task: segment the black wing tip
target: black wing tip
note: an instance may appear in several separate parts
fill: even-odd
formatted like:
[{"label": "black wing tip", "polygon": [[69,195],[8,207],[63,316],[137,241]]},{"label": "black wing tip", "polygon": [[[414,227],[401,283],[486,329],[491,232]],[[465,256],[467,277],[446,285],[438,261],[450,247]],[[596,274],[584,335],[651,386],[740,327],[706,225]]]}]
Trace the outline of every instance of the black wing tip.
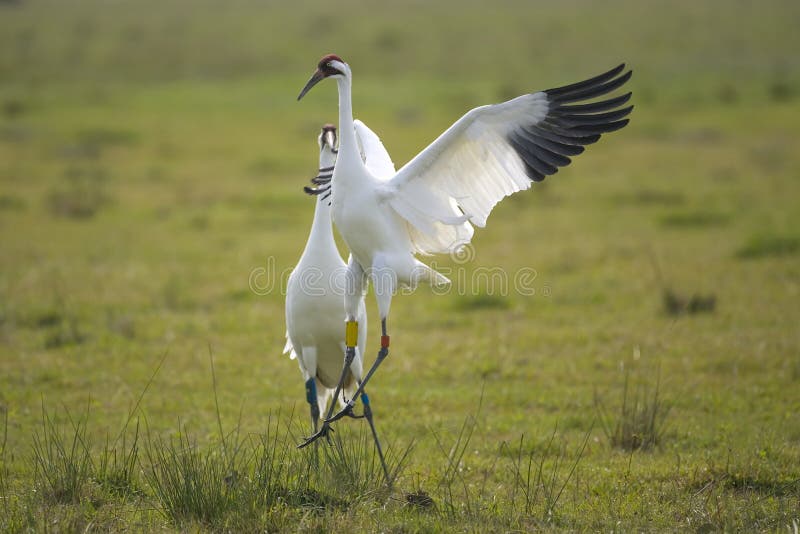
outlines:
[{"label": "black wing tip", "polygon": [[618,109],[617,111],[621,116],[622,114],[626,115],[630,114],[633,110],[635,106],[632,104],[628,106],[623,108]]},{"label": "black wing tip", "polygon": [[632,96],[632,92],[628,92],[618,96],[600,101],[582,104],[557,103],[552,109],[550,115],[569,115],[578,113],[585,114],[600,112],[617,109],[621,106],[627,104]]},{"label": "black wing tip", "polygon": [[601,134],[592,134],[590,135],[584,136],[582,141],[581,141],[583,145],[593,144],[599,141],[601,137]]},{"label": "black wing tip", "polygon": [[623,62],[607,72],[611,77],[614,77],[625,69],[626,65],[627,64]]},{"label": "black wing tip", "polygon": [[606,134],[622,129],[629,123],[630,119],[623,119],[598,125],[578,126],[574,128],[570,128],[569,131],[581,136],[590,136]]},{"label": "black wing tip", "polygon": [[[609,71],[610,72],[615,72],[614,76],[619,73],[623,71],[626,67],[626,64],[627,63],[623,62],[618,65]],[[631,73],[632,73],[632,69],[629,69],[626,74]]]},{"label": "black wing tip", "polygon": [[[630,68],[622,75],[625,76],[629,79],[633,74],[633,70],[634,69]],[[613,70],[619,69],[618,72],[622,72],[626,67],[626,63],[623,62],[617,67]]]},{"label": "black wing tip", "polygon": [[513,148],[524,168],[527,176],[533,182],[541,182],[549,175],[555,174],[559,168],[571,164],[570,156],[575,156],[583,152],[586,145],[597,143],[603,134],[618,130],[628,125],[630,118],[624,118],[634,110],[633,104],[622,108],[631,98],[632,91],[604,100],[581,104],[573,103],[593,99],[612,92],[624,85],[632,77],[633,69],[625,70],[627,64],[623,62],[606,72],[582,81],[544,91],[552,108],[545,119],[509,133],[506,138],[509,144]]},{"label": "black wing tip", "polygon": [[615,131],[623,128],[629,124],[630,120],[631,119],[625,119],[621,120],[614,123],[615,127],[614,130],[609,130],[611,131]]},{"label": "black wing tip", "polygon": [[599,75],[574,83],[554,88],[549,89],[542,91],[550,97],[565,97],[570,96],[575,93],[583,92],[590,88],[602,87],[607,84],[610,88],[607,92],[617,88],[626,83],[632,76],[633,70],[631,69],[619,76],[626,66],[624,62],[617,66]]},{"label": "black wing tip", "polygon": [[632,77],[633,71],[634,70],[628,70],[628,71],[621,75],[617,80],[625,80],[621,82],[620,81],[620,85],[626,83]]}]

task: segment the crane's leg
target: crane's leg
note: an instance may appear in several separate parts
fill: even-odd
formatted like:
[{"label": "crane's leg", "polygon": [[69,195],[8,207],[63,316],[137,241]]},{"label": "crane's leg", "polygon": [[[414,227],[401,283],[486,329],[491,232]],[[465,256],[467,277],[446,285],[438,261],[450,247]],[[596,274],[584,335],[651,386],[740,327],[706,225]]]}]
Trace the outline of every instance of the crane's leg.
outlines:
[{"label": "crane's leg", "polygon": [[312,377],[305,382],[306,399],[310,406],[310,411],[313,433],[317,432],[320,414],[317,396],[316,379]]},{"label": "crane's leg", "polygon": [[[343,369],[335,391],[331,405],[320,429],[301,443],[297,448],[302,448],[324,436],[329,439],[330,424],[328,420],[331,416],[342,389],[351,365],[355,359],[358,336],[358,323],[356,319],[360,302],[363,296],[365,284],[364,272],[360,265],[351,257],[348,264],[345,281],[345,299],[344,297],[346,320],[345,327],[345,352]],[[339,418],[348,415],[352,415],[352,398],[340,414]]]},{"label": "crane's leg", "polygon": [[390,336],[387,335],[386,318],[382,318],[381,324],[382,328],[381,347],[378,352],[376,359],[354,394],[352,399],[349,400],[344,408],[331,418],[330,413],[322,424],[329,424],[347,415],[351,412],[357,398],[363,394],[365,386],[382,362],[389,355],[389,346]]},{"label": "crane's leg", "polygon": [[[302,442],[297,448],[303,448],[323,436],[330,440],[329,433],[332,430],[327,419],[331,416],[342,389],[342,386],[347,376],[351,364],[355,356],[355,347],[348,346],[345,355],[344,365],[341,376],[334,393],[333,400],[329,409],[325,420],[321,428]],[[348,411],[352,412],[352,407],[348,403],[349,411],[346,407],[344,411]],[[349,321],[348,326],[351,322],[357,326],[356,321]],[[342,416],[347,415],[345,412]]]},{"label": "crane's leg", "polygon": [[376,359],[356,391],[343,410],[332,417],[328,417],[324,422],[329,424],[345,416],[348,409],[352,409],[355,401],[363,391],[369,380],[389,353],[389,337],[386,324],[390,309],[391,303],[395,290],[398,286],[398,280],[397,273],[390,267],[382,256],[376,255],[373,259],[373,266],[369,274],[373,281],[374,292],[377,300],[379,314],[381,318],[381,346],[378,352]]},{"label": "crane's leg", "polygon": [[391,488],[392,482],[385,460],[380,441],[377,434],[373,419],[373,417],[369,399],[365,391],[364,392],[362,387],[361,399],[364,406],[364,418],[366,418],[370,427],[374,441],[384,473],[386,481],[388,487]]}]

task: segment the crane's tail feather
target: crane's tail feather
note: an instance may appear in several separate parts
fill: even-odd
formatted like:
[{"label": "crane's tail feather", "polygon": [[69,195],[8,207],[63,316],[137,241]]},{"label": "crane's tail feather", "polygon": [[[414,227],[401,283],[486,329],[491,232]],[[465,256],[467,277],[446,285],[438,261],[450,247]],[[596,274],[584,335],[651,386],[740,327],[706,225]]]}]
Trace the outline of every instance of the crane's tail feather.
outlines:
[{"label": "crane's tail feather", "polygon": [[450,286],[451,282],[448,278],[418,260],[416,262],[413,284],[415,285],[420,282],[425,282],[436,288],[445,288]]}]

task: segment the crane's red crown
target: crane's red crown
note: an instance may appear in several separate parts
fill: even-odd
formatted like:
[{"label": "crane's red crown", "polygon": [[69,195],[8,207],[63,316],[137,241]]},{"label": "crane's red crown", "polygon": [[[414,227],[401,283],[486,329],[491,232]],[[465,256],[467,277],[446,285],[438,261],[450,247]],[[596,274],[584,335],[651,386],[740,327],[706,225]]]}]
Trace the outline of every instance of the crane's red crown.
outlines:
[{"label": "crane's red crown", "polygon": [[326,77],[337,74],[342,74],[342,72],[328,64],[332,61],[337,61],[343,63],[345,62],[338,55],[332,54],[328,54],[321,58],[320,62],[318,64],[318,70],[322,72]]}]

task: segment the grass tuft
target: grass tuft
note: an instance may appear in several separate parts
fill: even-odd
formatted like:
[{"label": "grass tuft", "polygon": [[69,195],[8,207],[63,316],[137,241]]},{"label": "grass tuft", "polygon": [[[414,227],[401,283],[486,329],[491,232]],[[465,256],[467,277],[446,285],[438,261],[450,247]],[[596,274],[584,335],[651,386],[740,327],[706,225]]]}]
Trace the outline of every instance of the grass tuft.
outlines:
[{"label": "grass tuft", "polygon": [[749,241],[737,250],[736,256],[742,259],[755,259],[771,257],[781,257],[795,255],[800,253],[800,237],[796,236],[780,235],[762,235],[752,237]]},{"label": "grass tuft", "polygon": [[93,470],[93,478],[104,488],[113,495],[124,497],[128,496],[141,495],[142,491],[138,482],[139,438],[139,420],[137,419],[132,438],[128,440],[127,431],[121,434],[122,440],[118,448],[116,442],[112,444],[106,439],[105,445],[101,451],[98,464]]},{"label": "grass tuft", "polygon": [[144,470],[145,477],[164,516],[178,526],[195,521],[208,526],[219,525],[236,506],[237,498],[242,487],[237,475],[244,470],[242,465],[229,461],[221,448],[210,447],[205,450],[200,448],[184,427],[180,427],[177,438],[166,440],[159,437],[151,438],[148,430],[148,438],[145,444],[145,455],[149,464]]},{"label": "grass tuft", "polygon": [[275,419],[270,413],[266,427],[266,433],[259,435],[257,447],[253,455],[252,482],[252,489],[257,497],[253,502],[263,507],[273,507],[282,501],[291,502],[303,502],[303,491],[294,491],[295,487],[307,489],[309,485],[309,465],[303,466],[307,469],[292,469],[298,466],[291,456],[294,451],[293,441],[279,431],[280,414]]},{"label": "grass tuft", "polygon": [[[306,452],[295,451],[295,437],[278,429],[278,418],[269,417],[266,434],[241,438],[238,429],[224,439],[202,448],[184,427],[180,429],[177,438],[166,440],[148,435],[145,445],[146,468],[145,477],[160,511],[176,527],[186,527],[196,523],[213,529],[242,528],[278,518],[286,509],[324,513],[334,510],[345,510],[370,500],[383,503],[389,494],[370,433],[361,424],[357,432],[345,427],[331,438],[331,442],[316,444]],[[411,447],[398,456],[387,449],[387,462],[393,478],[400,476]]]},{"label": "grass tuft", "polygon": [[641,375],[637,376],[635,384],[631,385],[631,371],[625,368],[620,403],[615,414],[609,410],[599,395],[595,394],[595,405],[602,428],[611,446],[629,451],[650,449],[662,443],[667,417],[670,411],[670,405],[661,398],[660,366],[653,380],[647,381]]},{"label": "grass tuft", "polygon": [[[358,425],[358,431],[353,431],[349,427],[343,428],[332,437],[330,445],[321,447],[321,459],[325,468],[321,486],[329,488],[336,494],[345,495],[358,501],[367,498],[381,498],[387,495],[386,479],[371,434],[366,430],[366,425]],[[387,449],[386,460],[391,480],[396,480],[403,468],[410,452],[413,448],[413,441],[400,456],[393,455],[391,449]]]},{"label": "grass tuft", "polygon": [[472,438],[477,425],[477,418],[469,415],[463,422],[452,446],[446,447],[440,436],[436,433],[433,434],[437,447],[446,460],[445,468],[439,479],[437,486],[442,495],[441,506],[436,506],[440,513],[453,520],[464,512],[469,517],[477,516],[476,500],[464,476],[462,461]]},{"label": "grass tuft", "polygon": [[[573,477],[586,449],[593,426],[587,432],[580,446],[573,456],[569,454],[565,443],[559,447],[555,442],[557,426],[547,441],[539,447],[530,447],[528,452],[524,453],[526,446],[523,434],[514,450],[507,442],[501,444],[501,453],[512,458],[511,470],[514,480],[510,487],[509,494],[510,517],[515,521],[525,518],[535,518],[544,523],[551,523],[557,515],[557,506],[567,485]],[[554,459],[548,462],[548,457],[554,455]],[[537,459],[537,449],[540,455]]]},{"label": "grass tuft", "polygon": [[[241,418],[232,432],[225,434],[217,396],[217,382],[213,354],[209,346],[209,356],[219,438],[213,443],[203,446],[183,427],[179,427],[176,437],[167,440],[147,434],[144,449],[146,461],[145,478],[161,513],[176,527],[187,528],[196,523],[217,530],[253,528],[254,524],[281,522],[280,516],[288,509],[322,512],[346,509],[372,499],[383,503],[390,493],[370,432],[362,424],[357,431],[343,425],[328,443],[317,443],[306,451],[295,451],[296,438],[290,430],[291,416],[285,432],[279,429],[278,418],[269,417],[265,433],[257,436],[241,437]],[[386,450],[386,460],[392,481],[400,477],[414,442],[396,455],[390,446]]]},{"label": "grass tuft", "polygon": [[66,412],[70,425],[65,433],[47,411],[42,401],[41,427],[33,434],[32,454],[30,460],[34,474],[34,481],[37,491],[44,500],[52,503],[75,504],[80,502],[83,490],[92,473],[92,462],[90,448],[87,441],[86,426],[88,415],[88,407],[85,415],[75,420]]}]

